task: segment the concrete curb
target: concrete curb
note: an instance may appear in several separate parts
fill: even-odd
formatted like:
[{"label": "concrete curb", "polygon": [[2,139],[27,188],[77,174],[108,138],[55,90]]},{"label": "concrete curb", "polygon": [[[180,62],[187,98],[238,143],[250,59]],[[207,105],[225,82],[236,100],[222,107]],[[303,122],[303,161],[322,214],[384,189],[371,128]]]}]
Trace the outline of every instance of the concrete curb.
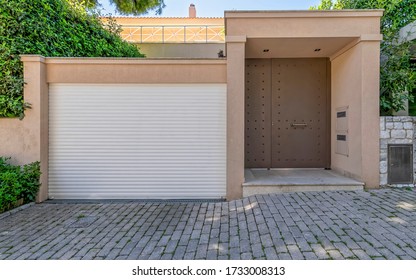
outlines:
[{"label": "concrete curb", "polygon": [[36,204],[34,202],[30,202],[32,203],[25,204],[16,208],[13,209],[5,212],[1,214],[0,215],[0,220],[5,218],[20,211],[30,207]]}]

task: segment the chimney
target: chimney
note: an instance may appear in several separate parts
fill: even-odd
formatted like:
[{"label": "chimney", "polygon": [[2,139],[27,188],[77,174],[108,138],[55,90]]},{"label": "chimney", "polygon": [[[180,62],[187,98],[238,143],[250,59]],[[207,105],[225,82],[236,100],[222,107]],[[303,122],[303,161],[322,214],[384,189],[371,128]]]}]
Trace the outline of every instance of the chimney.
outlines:
[{"label": "chimney", "polygon": [[189,18],[196,18],[196,9],[194,4],[190,4],[189,11]]}]

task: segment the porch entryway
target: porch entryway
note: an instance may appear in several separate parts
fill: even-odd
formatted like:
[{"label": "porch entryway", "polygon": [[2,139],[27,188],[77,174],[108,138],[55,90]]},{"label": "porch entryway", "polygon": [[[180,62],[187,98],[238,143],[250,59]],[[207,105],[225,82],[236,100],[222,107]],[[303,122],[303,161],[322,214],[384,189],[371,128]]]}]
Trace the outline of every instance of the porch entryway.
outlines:
[{"label": "porch entryway", "polygon": [[[227,69],[227,198],[236,198],[242,195],[241,185],[245,183],[244,168],[318,168],[323,170],[327,168],[364,182],[367,188],[379,188],[379,87],[380,43],[382,37],[379,31],[381,11],[288,11],[248,12],[229,11],[225,12],[227,34],[226,39]],[[312,66],[320,64],[321,68]]]},{"label": "porch entryway", "polygon": [[325,169],[330,167],[329,113],[330,109],[329,80],[330,71],[328,62],[326,58],[274,58],[270,59],[246,59],[245,112],[245,182],[243,186],[243,196],[262,193],[337,190],[363,190],[363,183],[347,178]]},{"label": "porch entryway", "polygon": [[352,191],[363,190],[364,183],[341,175],[331,170],[315,169],[245,169],[245,182],[243,185],[243,196],[245,197],[256,194],[277,193],[299,192],[312,191]]}]

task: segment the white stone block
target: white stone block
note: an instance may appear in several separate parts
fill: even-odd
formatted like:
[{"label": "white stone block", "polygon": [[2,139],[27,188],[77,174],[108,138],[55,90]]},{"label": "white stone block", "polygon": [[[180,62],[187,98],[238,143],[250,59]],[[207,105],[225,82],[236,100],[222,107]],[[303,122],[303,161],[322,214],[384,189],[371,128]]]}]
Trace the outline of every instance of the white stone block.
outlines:
[{"label": "white stone block", "polygon": [[387,146],[389,142],[388,139],[380,139],[380,149],[387,149]]},{"label": "white stone block", "polygon": [[404,129],[413,129],[413,123],[411,122],[405,122],[403,125]]},{"label": "white stone block", "polygon": [[404,138],[400,139],[392,138],[390,139],[388,144],[410,144],[413,142],[411,141],[413,140]]},{"label": "white stone block", "polygon": [[387,151],[385,150],[383,151],[381,151],[380,154],[380,161],[387,161]]},{"label": "white stone block", "polygon": [[413,130],[407,130],[406,133],[406,138],[411,139],[413,139]]},{"label": "white stone block", "polygon": [[394,123],[390,122],[386,122],[385,125],[386,129],[393,129],[394,125]]},{"label": "white stone block", "polygon": [[394,129],[397,130],[403,129],[403,123],[401,122],[395,122],[394,125]]},{"label": "white stone block", "polygon": [[406,136],[406,131],[404,130],[392,130],[391,133],[391,138],[394,139],[404,139]]},{"label": "white stone block", "polygon": [[387,161],[380,161],[380,173],[382,174],[387,173]]},{"label": "white stone block", "polygon": [[383,186],[387,185],[387,174],[381,174],[380,177],[380,185]]},{"label": "white stone block", "polygon": [[380,129],[381,131],[385,130],[385,118],[384,117],[380,117]]},{"label": "white stone block", "polygon": [[383,139],[390,139],[390,131],[381,131],[380,134],[380,138]]}]

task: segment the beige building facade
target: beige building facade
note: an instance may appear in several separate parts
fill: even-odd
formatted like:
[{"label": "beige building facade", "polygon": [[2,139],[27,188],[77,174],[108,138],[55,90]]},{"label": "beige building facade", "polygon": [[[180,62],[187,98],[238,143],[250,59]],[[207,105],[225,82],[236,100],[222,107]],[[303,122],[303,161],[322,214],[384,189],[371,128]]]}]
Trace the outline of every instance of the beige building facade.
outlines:
[{"label": "beige building facade", "polygon": [[[42,168],[42,187],[37,201],[43,201],[49,198],[65,198],[65,192],[50,192],[61,185],[68,189],[80,187],[77,198],[103,198],[94,194],[100,187],[99,178],[105,175],[89,176],[96,171],[92,165],[78,170],[76,166],[92,162],[102,163],[95,153],[92,157],[70,157],[71,151],[83,156],[83,150],[78,149],[83,142],[60,141],[59,132],[76,128],[72,115],[80,113],[77,106],[66,108],[65,100],[55,103],[55,95],[64,94],[70,96],[85,87],[83,98],[94,91],[94,97],[104,101],[104,92],[110,88],[109,96],[114,95],[141,93],[152,88],[154,95],[143,95],[140,100],[154,106],[164,100],[183,102],[168,91],[179,86],[178,96],[189,87],[194,94],[185,95],[200,112],[210,109],[194,127],[204,127],[196,134],[204,136],[195,138],[198,144],[190,154],[178,140],[167,150],[146,146],[144,150],[148,162],[161,159],[164,164],[171,160],[172,166],[160,165],[166,174],[157,174],[152,177],[160,180],[140,184],[152,171],[144,164],[132,173],[119,173],[127,178],[125,196],[137,198],[179,198],[173,191],[171,196],[158,196],[156,191],[146,192],[151,189],[167,193],[190,181],[190,189],[183,189],[183,199],[190,192],[196,198],[205,190],[191,187],[199,184],[211,188],[211,183],[219,185],[220,189],[200,197],[235,199],[243,197],[244,172],[245,168],[326,168],[363,182],[366,188],[379,188],[379,92],[380,20],[383,11],[375,10],[348,11],[225,11],[225,58],[201,58],[205,49],[192,42],[195,59],[190,57],[131,59],[78,58],[45,58],[37,56],[23,56],[25,83],[25,100],[31,103],[33,109],[27,110],[25,120],[0,119],[1,142],[0,154],[14,158],[20,164],[40,159]],[[188,120],[200,116],[194,112],[181,112],[182,124],[170,120],[168,127],[152,121],[164,117],[155,113],[159,108],[150,111],[152,124],[142,123],[133,129],[126,126],[133,132],[142,130],[153,134],[157,127],[174,128],[172,136],[187,132],[194,122]],[[91,142],[105,139],[109,132],[121,126],[118,122],[108,131],[115,115],[103,124],[95,117],[95,122],[107,129],[89,138],[82,138],[86,132],[71,130],[71,135],[81,135],[75,141]],[[115,163],[123,160],[123,170],[129,169],[129,163],[138,161],[142,150],[115,150],[110,154]],[[197,173],[185,172],[176,185],[160,179],[165,175],[170,179],[179,177],[181,165]],[[118,137],[116,146],[135,147],[141,145],[141,138],[131,138],[136,144],[125,143]],[[90,104],[85,109],[93,108],[97,99],[80,99],[78,104]],[[141,191],[135,194],[133,185],[140,185]],[[64,106],[61,113],[50,106]],[[100,106],[110,106],[115,101],[107,101]],[[137,87],[130,93],[126,93],[129,86]],[[64,150],[69,144],[77,150]],[[113,164],[102,170],[119,171],[112,169]],[[83,127],[83,122],[76,119],[78,127]],[[160,99],[150,102],[153,97],[161,95]],[[129,151],[129,158],[119,157]],[[198,149],[206,145],[210,150]],[[88,173],[84,181],[78,179]],[[84,182],[94,182],[94,187]],[[89,195],[81,196],[87,189]],[[161,129],[155,135],[163,134]],[[191,157],[199,153],[203,156]]]},{"label": "beige building facade", "polygon": [[[283,58],[292,59],[293,64],[299,59],[313,59],[326,58],[328,62],[327,73],[328,95],[327,104],[329,112],[326,116],[329,125],[328,142],[321,141],[320,145],[326,145],[327,152],[330,156],[327,163],[330,168],[344,175],[363,181],[368,189],[379,187],[379,61],[380,53],[379,44],[381,39],[380,30],[380,18],[383,11],[318,11],[296,12],[226,12],[227,72],[228,102],[234,106],[228,108],[228,145],[227,156],[228,170],[232,170],[233,176],[228,177],[227,187],[238,186],[244,181],[245,151],[245,117],[245,68],[247,59],[258,59],[271,60]],[[231,197],[241,197],[241,188],[231,187],[236,192],[229,191]],[[298,110],[307,110],[307,107],[299,107],[290,103],[294,117]],[[298,147],[294,146],[289,149],[294,152],[311,139],[304,138]],[[298,76],[293,84],[304,82],[304,76]],[[298,134],[298,137],[308,137],[307,134]],[[300,120],[302,124],[309,120]]]}]

